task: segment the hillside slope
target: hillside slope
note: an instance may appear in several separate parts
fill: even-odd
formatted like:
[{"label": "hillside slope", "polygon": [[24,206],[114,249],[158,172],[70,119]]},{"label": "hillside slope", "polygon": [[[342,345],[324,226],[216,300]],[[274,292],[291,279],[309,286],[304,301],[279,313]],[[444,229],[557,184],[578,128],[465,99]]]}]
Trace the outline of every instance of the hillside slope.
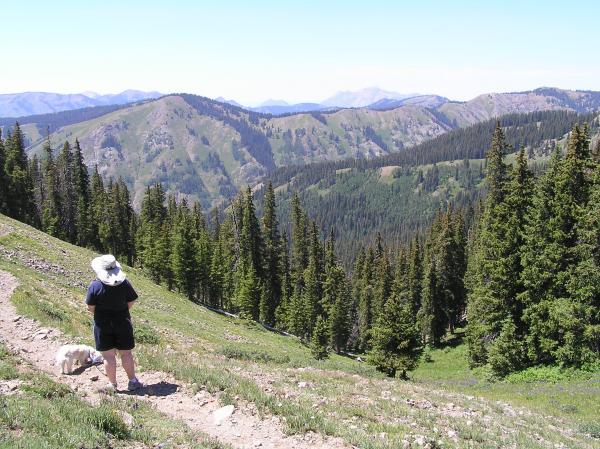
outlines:
[{"label": "hillside slope", "polygon": [[[494,447],[537,448],[595,448],[598,442],[598,374],[552,382],[538,381],[535,385],[516,382],[490,384],[482,374],[467,370],[464,346],[453,344],[438,352],[415,373],[416,383],[384,378],[370,367],[346,357],[332,355],[329,360],[317,362],[297,339],[272,333],[255,324],[214,313],[152,283],[139,270],[124,267],[141,297],[133,313],[139,344],[135,351],[142,369],[141,378],[155,379],[150,371],[162,371],[198,394],[198,407],[204,407],[202,399],[217,393],[222,404],[252,405],[272,423],[279,423],[290,433],[306,434],[302,440],[319,446],[322,437],[313,433],[341,438],[347,445],[375,449],[424,446],[452,448],[489,448]],[[90,342],[90,319],[85,311],[82,298],[91,275],[87,267],[93,253],[70,245],[0,215],[0,269],[13,275],[20,285],[11,299],[19,314],[37,319],[46,327],[61,330],[69,341]],[[221,433],[236,433],[234,422],[218,428]],[[11,336],[3,343],[19,347],[18,338]],[[9,424],[0,412],[0,430]],[[255,444],[242,438],[238,447]]]},{"label": "hillside slope", "polygon": [[44,115],[35,120],[24,119],[31,152],[39,152],[43,144],[42,134],[46,123],[51,122],[56,130],[50,137],[54,145],[59,146],[66,140],[80,139],[88,165],[97,165],[105,176],[122,176],[133,189],[135,204],[139,204],[141,194],[149,183],[162,182],[170,192],[186,195],[201,202],[205,209],[221,203],[245,185],[255,185],[267,172],[276,168],[317,162],[350,159],[367,159],[397,153],[442,135],[455,128],[466,126],[510,113],[553,110],[589,111],[600,107],[600,93],[540,89],[533,92],[483,95],[465,103],[444,102],[435,109],[426,97],[423,104],[418,99],[393,109],[377,110],[366,108],[291,114],[280,116],[262,114],[194,95],[184,94],[168,96],[97,115],[97,110],[87,111],[84,122],[74,123],[61,115],[63,126],[58,127],[60,121]]}]

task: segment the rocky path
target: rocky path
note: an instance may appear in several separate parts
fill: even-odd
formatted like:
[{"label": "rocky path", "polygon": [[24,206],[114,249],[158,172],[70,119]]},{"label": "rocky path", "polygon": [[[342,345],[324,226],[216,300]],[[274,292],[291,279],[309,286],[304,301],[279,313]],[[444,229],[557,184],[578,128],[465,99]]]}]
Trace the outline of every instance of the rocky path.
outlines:
[{"label": "rocky path", "polygon": [[[194,394],[190,387],[179,382],[168,374],[159,372],[142,372],[139,377],[147,386],[134,394],[138,399],[151,403],[157,410],[181,421],[192,429],[203,433],[223,443],[227,443],[235,448],[302,449],[348,448],[340,439],[325,437],[312,433],[288,436],[283,433],[283,426],[278,417],[260,418],[254,405],[240,402],[238,406],[220,406],[217,396],[203,390]],[[59,330],[42,327],[37,321],[18,315],[9,298],[18,286],[18,280],[9,273],[0,270],[0,340],[11,350],[60,382],[68,385],[92,403],[97,403],[101,396],[97,390],[107,382],[101,367],[78,368],[73,375],[60,375],[60,369],[54,366],[54,356],[57,349],[69,341]],[[118,381],[120,388],[127,386],[127,380],[123,372],[119,369]],[[132,394],[125,391],[119,391],[121,395]]]}]

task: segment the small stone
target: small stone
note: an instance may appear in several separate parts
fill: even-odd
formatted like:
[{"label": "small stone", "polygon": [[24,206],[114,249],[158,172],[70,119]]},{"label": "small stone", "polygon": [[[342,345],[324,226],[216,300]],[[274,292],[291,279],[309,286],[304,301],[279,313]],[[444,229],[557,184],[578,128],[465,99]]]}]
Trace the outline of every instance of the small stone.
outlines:
[{"label": "small stone", "polygon": [[21,320],[22,318],[22,317],[18,315],[16,316],[12,319],[12,322],[17,322]]},{"label": "small stone", "polygon": [[213,412],[213,419],[215,424],[219,425],[233,414],[235,410],[235,406],[233,405],[228,405],[218,409]]},{"label": "small stone", "polygon": [[121,418],[127,427],[132,427],[134,423],[134,419],[133,416],[126,412],[121,410],[117,410],[117,413]]},{"label": "small stone", "polygon": [[308,385],[308,383],[304,381],[300,381],[302,382],[298,382],[298,387],[301,388],[306,388]]},{"label": "small stone", "polygon": [[99,377],[98,375],[94,375],[90,377],[90,381],[94,382],[98,381]]},{"label": "small stone", "polygon": [[260,441],[255,441],[253,444],[254,447],[260,447],[262,446],[262,442]]}]

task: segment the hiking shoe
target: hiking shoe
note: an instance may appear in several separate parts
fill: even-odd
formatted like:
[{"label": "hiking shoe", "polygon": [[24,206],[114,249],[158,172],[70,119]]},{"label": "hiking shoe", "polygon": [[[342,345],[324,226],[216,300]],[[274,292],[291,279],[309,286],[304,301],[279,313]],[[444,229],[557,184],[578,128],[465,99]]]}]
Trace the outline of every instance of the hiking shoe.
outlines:
[{"label": "hiking shoe", "polygon": [[117,391],[117,385],[110,382],[108,382],[105,386],[100,388],[98,391],[100,393],[111,395],[115,394]]},{"label": "hiking shoe", "polygon": [[133,391],[143,388],[143,384],[136,378],[129,380],[128,385],[128,391]]}]

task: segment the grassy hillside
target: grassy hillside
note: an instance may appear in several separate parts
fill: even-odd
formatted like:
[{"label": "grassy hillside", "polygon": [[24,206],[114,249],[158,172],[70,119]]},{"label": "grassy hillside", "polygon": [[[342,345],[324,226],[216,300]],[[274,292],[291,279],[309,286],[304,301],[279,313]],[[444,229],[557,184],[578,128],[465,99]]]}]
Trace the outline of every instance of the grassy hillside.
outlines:
[{"label": "grassy hillside", "polygon": [[[290,432],[314,431],[337,436],[360,448],[390,448],[423,446],[451,448],[497,448],[502,447],[535,448],[594,448],[600,443],[599,414],[596,405],[600,399],[600,373],[555,372],[551,381],[535,379],[549,375],[539,370],[525,378],[495,384],[486,379],[486,373],[469,371],[466,366],[465,348],[458,340],[448,343],[447,348],[430,354],[409,382],[384,378],[370,367],[351,358],[334,355],[326,361],[313,361],[308,350],[297,339],[270,332],[255,324],[217,314],[190,302],[180,295],[153,284],[139,270],[125,267],[141,298],[138,308],[134,309],[134,321],[140,343],[136,351],[142,369],[168,372],[199,390],[221,391],[221,401],[228,404],[241,400],[253,402],[261,414],[278,416]],[[90,320],[83,303],[84,289],[93,276],[88,268],[93,253],[67,244],[0,215],[0,268],[13,274],[21,283],[12,299],[20,313],[39,319],[46,325],[59,328],[75,340],[91,343]],[[3,357],[1,373],[10,372],[13,362]],[[0,412],[0,426],[8,426],[5,412]],[[60,402],[52,401],[41,406],[50,407]],[[104,406],[119,408],[119,403]],[[9,410],[20,408],[13,404]]]},{"label": "grassy hillside", "polygon": [[[179,423],[156,411],[144,403],[119,397],[107,398],[95,407],[78,396],[77,392],[35,369],[20,357],[12,354],[0,342],[0,384],[9,388],[0,397],[0,448],[39,449],[45,448],[76,449],[91,447],[151,447],[161,443],[165,447],[184,447],[198,449],[217,449],[223,447],[200,434],[182,431]],[[143,423],[143,427],[139,426],[129,427],[123,419],[124,414],[131,416],[135,422]]]},{"label": "grassy hillside", "polygon": [[[315,162],[347,160],[354,158],[362,160],[399,153],[440,136],[455,128],[467,126],[506,114],[553,110],[590,111],[600,107],[599,93],[540,89],[533,92],[483,95],[464,103],[449,102],[442,104],[404,104],[393,109],[379,110],[364,108],[292,114],[277,117],[246,110],[232,105],[189,94],[173,95],[124,107],[90,108],[78,111],[22,118],[30,152],[40,152],[45,128],[50,125],[52,144],[58,147],[68,140],[80,139],[88,166],[97,165],[105,176],[122,176],[133,190],[136,206],[147,184],[162,181],[170,192],[186,195],[193,200],[200,200],[205,210],[218,204],[246,185],[254,185],[269,171],[281,167],[302,165]],[[12,120],[0,120],[0,126],[6,127]]]}]

